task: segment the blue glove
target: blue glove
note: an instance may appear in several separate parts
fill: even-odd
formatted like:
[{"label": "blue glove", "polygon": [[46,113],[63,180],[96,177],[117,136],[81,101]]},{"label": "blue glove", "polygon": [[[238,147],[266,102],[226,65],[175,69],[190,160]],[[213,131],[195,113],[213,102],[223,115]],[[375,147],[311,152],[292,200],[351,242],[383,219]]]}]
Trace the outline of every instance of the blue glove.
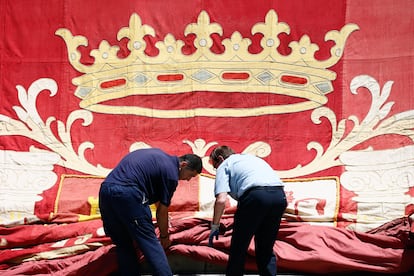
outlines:
[{"label": "blue glove", "polygon": [[209,247],[213,247],[213,239],[215,236],[216,240],[218,240],[219,234],[219,229],[220,225],[218,224],[211,224],[211,229],[209,237]]}]

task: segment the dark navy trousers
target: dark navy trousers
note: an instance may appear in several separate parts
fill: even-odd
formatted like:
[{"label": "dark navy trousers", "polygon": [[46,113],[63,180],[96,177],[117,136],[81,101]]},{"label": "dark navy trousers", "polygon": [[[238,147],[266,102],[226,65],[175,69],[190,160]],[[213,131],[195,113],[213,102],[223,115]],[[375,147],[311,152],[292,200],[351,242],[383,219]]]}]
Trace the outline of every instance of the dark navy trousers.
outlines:
[{"label": "dark navy trousers", "polygon": [[273,250],[274,244],[276,240],[282,216],[287,206],[286,196],[282,187],[268,186],[270,187],[257,187],[247,190],[238,201],[238,207],[234,217],[234,223],[226,275],[232,276],[243,275],[246,256],[249,244],[254,235],[256,261],[258,269],[260,275],[277,275],[276,257]]},{"label": "dark navy trousers", "polygon": [[104,182],[101,186],[99,194],[99,205],[105,233],[111,238],[116,247],[120,275],[140,275],[138,259],[136,252],[136,247],[141,250],[153,271],[153,275],[173,275],[165,253],[156,235],[151,213],[149,206],[142,194],[135,185],[121,185]]}]

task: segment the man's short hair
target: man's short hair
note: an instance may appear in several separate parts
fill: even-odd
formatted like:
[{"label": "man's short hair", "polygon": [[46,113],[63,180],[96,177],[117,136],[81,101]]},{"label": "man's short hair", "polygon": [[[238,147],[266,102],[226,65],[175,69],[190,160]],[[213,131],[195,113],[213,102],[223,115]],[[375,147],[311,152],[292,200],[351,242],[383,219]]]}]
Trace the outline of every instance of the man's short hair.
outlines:
[{"label": "man's short hair", "polygon": [[235,154],[235,151],[231,148],[229,146],[223,145],[215,148],[214,148],[210,154],[210,159],[211,159],[216,162],[218,161],[218,157],[222,155],[223,159],[227,159],[230,155]]},{"label": "man's short hair", "polygon": [[179,157],[180,163],[181,161],[185,161],[188,163],[186,167],[192,170],[196,171],[200,174],[202,170],[202,162],[201,158],[197,155],[193,154],[186,154]]}]

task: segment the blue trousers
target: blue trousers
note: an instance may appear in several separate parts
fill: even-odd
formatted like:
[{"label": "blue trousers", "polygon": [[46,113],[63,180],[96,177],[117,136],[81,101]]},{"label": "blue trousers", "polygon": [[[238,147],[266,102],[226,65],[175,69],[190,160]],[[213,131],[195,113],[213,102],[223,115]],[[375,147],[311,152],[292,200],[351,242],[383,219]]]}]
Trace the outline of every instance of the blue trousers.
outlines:
[{"label": "blue trousers", "polygon": [[136,252],[136,247],[141,250],[153,271],[153,275],[173,275],[165,253],[155,233],[151,212],[148,204],[143,201],[142,193],[138,190],[137,186],[131,185],[120,185],[104,182],[101,186],[99,194],[99,205],[105,233],[111,238],[116,247],[120,275],[140,275],[138,259]]},{"label": "blue trousers", "polygon": [[260,275],[277,275],[276,257],[273,250],[274,244],[276,240],[282,216],[287,206],[286,196],[282,187],[256,187],[246,191],[238,201],[238,207],[234,217],[234,223],[229,255],[229,261],[227,265],[226,275],[232,276],[243,275],[247,251],[251,240],[254,235],[255,241],[255,250],[256,262],[258,269]]}]

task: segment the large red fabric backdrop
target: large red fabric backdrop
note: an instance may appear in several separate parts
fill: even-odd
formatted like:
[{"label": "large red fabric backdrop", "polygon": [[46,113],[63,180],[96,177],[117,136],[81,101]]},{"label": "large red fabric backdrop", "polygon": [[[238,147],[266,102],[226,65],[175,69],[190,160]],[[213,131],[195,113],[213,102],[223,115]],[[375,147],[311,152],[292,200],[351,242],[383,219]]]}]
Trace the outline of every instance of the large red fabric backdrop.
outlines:
[{"label": "large red fabric backdrop", "polygon": [[[169,250],[225,265],[231,230],[220,241],[220,252],[205,246],[208,233],[208,221],[193,214],[211,211],[213,198],[212,190],[214,171],[208,163],[208,154],[215,144],[227,144],[239,152],[253,153],[267,160],[286,182],[289,206],[276,249],[282,269],[314,273],[318,261],[320,269],[334,273],[355,270],[378,272],[404,272],[412,268],[412,252],[409,248],[410,216],[414,211],[414,97],[414,2],[410,0],[317,0],[267,1],[229,0],[225,1],[145,0],[1,0],[0,9],[0,239],[2,266],[11,275],[37,271],[31,261],[33,251],[46,261],[40,264],[38,273],[62,272],[62,263],[74,275],[93,270],[110,258],[108,273],[116,269],[109,240],[102,231],[96,195],[101,178],[128,152],[137,148],[158,147],[172,154],[196,153],[203,158],[203,176],[180,187],[174,202],[180,206],[172,216],[177,219],[171,230],[176,244]],[[104,106],[89,105],[85,98],[96,92],[102,92]],[[229,202],[229,216],[224,221],[231,227],[234,202]],[[43,223],[74,223],[70,225],[21,225],[39,221]],[[64,262],[53,254],[49,255],[45,251],[69,256]],[[377,261],[381,256],[390,261],[388,268]],[[132,64],[126,61],[132,55],[140,56]],[[170,55],[169,59],[156,63],[157,57]],[[118,90],[120,97],[106,98]],[[309,100],[306,108],[299,108],[304,100]],[[83,263],[77,254],[86,252]],[[96,72],[83,73],[102,65]],[[254,269],[253,257],[247,264]],[[188,62],[203,50],[203,55]],[[88,266],[88,260],[95,260],[94,265]],[[187,210],[190,205],[198,210]]]},{"label": "large red fabric backdrop", "polygon": [[[414,100],[412,96],[414,53],[413,1],[283,1],[270,1],[259,3],[252,1],[92,1],[35,1],[1,1],[0,81],[1,104],[0,149],[5,151],[28,152],[34,147],[57,153],[61,160],[53,163],[53,172],[57,174],[56,184],[39,191],[35,214],[44,220],[53,209],[53,204],[58,192],[58,178],[61,173],[100,174],[100,166],[110,170],[134,145],[158,146],[172,154],[181,154],[198,149],[183,141],[227,144],[240,153],[256,143],[264,144],[268,152],[262,156],[285,178],[306,177],[339,176],[345,182],[346,165],[363,169],[366,163],[378,168],[378,156],[387,156],[387,150],[399,150],[388,154],[393,156],[408,155],[402,162],[412,159]],[[71,81],[82,74],[71,65],[66,42],[55,33],[62,28],[69,30],[72,34],[85,36],[88,44],[78,49],[82,56],[81,63],[93,65],[95,60],[91,51],[99,48],[102,40],[121,48],[117,55],[121,59],[128,56],[127,39],[116,40],[118,31],[127,26],[132,13],[138,14],[143,24],[154,28],[154,35],[146,37],[147,46],[145,53],[149,56],[157,56],[155,45],[169,34],[185,42],[184,54],[194,53],[194,35],[185,33],[186,26],[196,22],[201,12],[207,11],[211,23],[218,23],[224,32],[212,35],[215,42],[210,51],[220,54],[225,48],[219,43],[237,31],[242,37],[251,39],[250,53],[255,54],[263,50],[260,45],[261,33],[252,33],[252,26],[263,21],[270,10],[275,10],[279,21],[289,25],[290,34],[280,33],[278,51],[285,56],[293,52],[288,43],[298,41],[305,35],[320,48],[315,54],[316,60],[327,60],[332,54],[333,41],[325,41],[325,35],[332,30],[341,30],[346,24],[356,24],[359,28],[350,34],[343,46],[343,56],[328,69],[336,73],[336,78],[332,81],[333,91],[327,95],[327,103],[315,114],[315,110],[251,116],[190,116],[183,118],[163,118],[147,116],[93,112],[91,122],[83,124],[83,119],[71,121],[71,114],[80,109],[80,100],[74,93],[77,88]],[[124,103],[166,110],[200,108],[242,108],[292,103],[296,100],[289,96],[264,93],[238,93],[243,87],[234,86],[234,93],[221,93],[195,90],[176,94],[119,99],[118,105]],[[30,86],[44,77],[57,83],[57,94],[44,90],[36,97],[34,106],[42,122],[50,121],[51,134],[25,133],[21,124],[13,130],[8,119],[24,121],[15,107],[23,105],[21,90],[28,91]],[[341,187],[340,213],[347,213],[341,219],[344,227],[359,218],[351,215],[370,208],[369,204],[358,211],[356,195],[364,197],[352,183]],[[392,192],[404,197],[404,204],[398,214],[389,214],[389,219],[411,213],[414,193],[412,175],[406,172],[413,168],[409,165],[401,178],[404,188]],[[356,158],[350,150],[364,150],[369,147],[380,155],[364,156],[368,161],[360,165],[352,163]],[[73,149],[76,158],[59,152],[61,144]],[[375,129],[381,121],[393,116],[387,127]],[[200,155],[208,156],[211,145],[198,150]],[[368,126],[361,123],[368,117],[378,122]],[[335,143],[336,139],[343,141],[332,151],[327,150]],[[384,196],[384,187],[370,197]],[[374,172],[380,176],[385,173],[382,167]],[[69,140],[61,134],[62,128],[68,132]],[[352,133],[355,125],[360,125],[359,132]],[[326,152],[323,159],[317,159],[320,152]],[[376,107],[385,109],[377,112],[369,111]],[[13,188],[2,183],[4,191]],[[335,132],[345,127],[343,135]],[[318,143],[323,151],[317,151],[318,146],[310,143]],[[51,135],[58,140],[48,142]],[[84,162],[77,166],[76,159]],[[344,126],[338,123],[345,118]],[[85,141],[94,146],[84,146]],[[366,85],[369,89],[359,87]]]}]

